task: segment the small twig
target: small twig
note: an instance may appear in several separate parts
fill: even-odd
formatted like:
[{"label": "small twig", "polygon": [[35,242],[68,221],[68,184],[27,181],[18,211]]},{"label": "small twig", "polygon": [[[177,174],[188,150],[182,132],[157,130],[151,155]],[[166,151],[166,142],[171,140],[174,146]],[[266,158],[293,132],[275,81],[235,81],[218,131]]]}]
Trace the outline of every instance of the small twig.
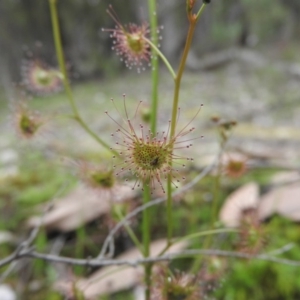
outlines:
[{"label": "small twig", "polygon": [[33,243],[37,236],[41,227],[43,224],[44,218],[47,212],[51,209],[54,199],[58,197],[65,189],[69,184],[70,182],[69,180],[68,182],[62,185],[60,189],[56,192],[52,199],[50,203],[44,210],[41,215],[41,217],[39,221],[33,229],[31,230],[29,235],[27,239],[22,242],[13,253],[6,258],[0,261],[0,267],[11,263],[14,262],[2,275],[0,278],[0,283],[4,281],[7,277],[14,269],[17,265],[17,262],[18,258],[22,257],[24,252],[25,253],[29,252],[34,248],[30,248],[32,243]]},{"label": "small twig", "polygon": [[46,213],[50,208],[50,206],[48,206],[43,213],[39,223],[32,229],[27,239],[21,243],[13,253],[5,259],[0,261],[0,267],[4,265],[12,263],[6,271],[1,275],[0,279],[0,283],[2,283],[13,270],[14,270],[18,263],[17,262],[18,258],[23,256],[23,253],[27,253],[27,251],[31,250],[30,247],[32,243],[35,239],[37,236],[41,226],[42,226],[43,218]]},{"label": "small twig", "polygon": [[[126,266],[124,265],[135,267],[142,264],[159,262],[160,261],[169,261],[181,257],[187,257],[199,255],[214,256],[232,257],[246,259],[255,259],[274,262],[277,263],[294,266],[300,266],[300,261],[297,261],[283,258],[279,258],[266,254],[255,255],[238,252],[221,250],[213,249],[195,249],[187,250],[180,252],[168,254],[156,257],[139,258],[134,260],[114,259],[108,259],[100,260],[96,258],[94,259],[78,259],[36,252],[32,248],[21,252],[15,257],[13,259],[28,257],[39,259],[46,261],[50,261],[60,263],[90,267],[117,266]],[[3,266],[5,260],[8,261],[8,257],[7,259],[1,261],[0,266]]]},{"label": "small twig", "polygon": [[15,261],[20,258],[25,257],[33,250],[33,248],[29,248],[25,242],[21,243],[15,251],[7,257],[0,261],[0,267],[4,266],[5,265],[9,264]]},{"label": "small twig", "polygon": [[290,243],[278,249],[276,249],[267,253],[271,256],[280,255],[291,250],[291,249],[295,247],[295,244],[294,243]]}]

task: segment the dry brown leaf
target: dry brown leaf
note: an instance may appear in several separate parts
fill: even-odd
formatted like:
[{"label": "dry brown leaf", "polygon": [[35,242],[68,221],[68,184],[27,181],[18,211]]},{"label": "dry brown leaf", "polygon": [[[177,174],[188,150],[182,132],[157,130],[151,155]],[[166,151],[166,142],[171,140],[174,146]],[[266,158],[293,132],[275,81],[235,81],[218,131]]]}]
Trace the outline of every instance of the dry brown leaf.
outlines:
[{"label": "dry brown leaf", "polygon": [[[127,266],[109,266],[102,268],[86,279],[81,279],[76,282],[76,288],[82,292],[86,300],[98,299],[99,296],[112,293],[131,288],[136,285],[143,282],[143,266],[139,266],[135,268]],[[125,260],[133,260],[142,258],[140,251],[136,248],[134,248],[117,257],[116,259]],[[151,243],[150,252],[152,256],[156,256],[163,250],[166,245],[166,239],[162,239]],[[166,254],[180,251],[187,247],[187,242],[182,242],[174,245],[166,252]],[[60,282],[55,285],[58,290],[70,290],[71,282]]]},{"label": "dry brown leaf", "polygon": [[259,187],[256,183],[252,182],[241,187],[228,196],[223,205],[220,212],[219,218],[223,222],[225,226],[231,227],[235,227],[239,226],[241,217],[244,210],[251,208],[257,208],[258,202]]},{"label": "dry brown leaf", "polygon": [[271,216],[272,214],[277,213],[290,219],[296,221],[300,221],[300,183],[296,183],[288,185],[278,188],[274,189],[269,192],[262,197],[259,204],[258,209],[259,218],[263,220]]},{"label": "dry brown leaf", "polygon": [[[42,218],[44,227],[49,230],[56,229],[65,232],[73,230],[84,224],[93,220],[104,214],[109,213],[113,200],[110,193],[106,192],[102,192],[96,189],[89,188],[81,185],[71,192],[71,193],[55,202],[53,209],[45,214]],[[123,201],[134,197],[135,193],[130,186],[118,186],[116,191],[113,192],[117,194],[117,201]],[[33,227],[39,225],[41,221],[41,217],[33,217],[28,221],[29,227]]]}]

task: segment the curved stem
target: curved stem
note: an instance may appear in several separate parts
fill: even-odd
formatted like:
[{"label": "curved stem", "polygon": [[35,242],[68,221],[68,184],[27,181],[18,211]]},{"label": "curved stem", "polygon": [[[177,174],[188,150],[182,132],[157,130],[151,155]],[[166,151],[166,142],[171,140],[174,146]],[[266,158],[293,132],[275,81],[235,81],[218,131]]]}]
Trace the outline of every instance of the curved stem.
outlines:
[{"label": "curved stem", "polygon": [[152,48],[156,53],[162,60],[165,64],[170,73],[175,81],[176,75],[171,65],[167,59],[164,55],[155,44],[152,43],[149,39],[145,38],[144,39]]},{"label": "curved stem", "polygon": [[55,47],[60,70],[63,76],[62,77],[64,87],[68,99],[74,114],[74,118],[90,136],[91,136],[100,144],[105,148],[113,153],[118,156],[119,154],[115,151],[110,149],[110,146],[100,138],[97,134],[93,132],[80,116],[79,112],[75,103],[69,81],[67,74],[66,66],[64,56],[61,39],[60,29],[57,10],[57,0],[49,0],[50,7],[51,17],[53,32]]},{"label": "curved stem", "polygon": [[206,5],[207,4],[203,3],[198,12],[196,16],[196,20],[198,20],[202,14]]}]

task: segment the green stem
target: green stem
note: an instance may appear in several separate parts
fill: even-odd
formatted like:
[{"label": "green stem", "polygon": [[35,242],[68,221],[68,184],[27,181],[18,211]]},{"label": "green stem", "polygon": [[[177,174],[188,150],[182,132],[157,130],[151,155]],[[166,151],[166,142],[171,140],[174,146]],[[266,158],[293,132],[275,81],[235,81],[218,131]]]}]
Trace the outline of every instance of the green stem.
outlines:
[{"label": "green stem", "polygon": [[[76,257],[82,257],[84,253],[85,241],[87,235],[84,224],[82,224],[76,231],[76,240],[75,253]],[[77,275],[82,275],[83,268],[81,266],[77,266],[74,268]]]},{"label": "green stem", "polygon": [[196,20],[198,21],[203,12],[206,5],[207,4],[203,3],[198,12],[196,16]]},{"label": "green stem", "polygon": [[[143,251],[144,257],[148,257],[150,254],[150,232],[151,230],[150,225],[150,216],[149,209],[145,209],[144,211],[143,209],[142,221],[142,225],[143,247]],[[150,264],[145,264],[144,268],[145,274],[145,282],[146,286],[145,295],[146,300],[150,300],[151,275],[151,271],[152,265]],[[143,197],[143,204],[149,203],[151,194],[150,190],[149,183],[149,182],[145,182],[143,188],[144,188]]]},{"label": "green stem", "polygon": [[167,201],[166,205],[167,213],[167,247],[171,246],[172,242],[173,230],[173,223],[172,204],[172,176],[173,175],[169,174],[167,180]]},{"label": "green stem", "polygon": [[186,41],[185,46],[183,53],[175,80],[175,85],[173,101],[172,113],[171,124],[170,137],[171,139],[175,136],[176,124],[178,108],[179,96],[180,89],[181,85],[181,81],[185,66],[187,57],[191,46],[192,40],[194,34],[196,23],[197,22],[191,22],[189,28]]},{"label": "green stem", "polygon": [[[174,95],[173,99],[172,116],[171,121],[170,140],[174,139],[175,133],[177,116],[179,97],[180,88],[181,84],[181,80],[185,66],[188,53],[190,49],[194,32],[195,31],[196,21],[190,22],[190,24],[183,53],[175,80]],[[172,174],[169,174],[167,180],[167,220],[168,224],[167,233],[167,245],[171,244],[173,232],[173,224],[172,201]]]},{"label": "green stem", "polygon": [[167,68],[171,74],[171,75],[175,81],[176,75],[172,67],[167,59],[164,55],[159,49],[157,46],[152,43],[149,39],[145,38],[144,39],[152,48],[156,53],[162,60],[165,64]]},{"label": "green stem", "polygon": [[156,132],[157,113],[158,103],[158,83],[159,79],[158,74],[158,66],[159,68],[158,60],[156,56],[158,41],[157,25],[156,4],[156,0],[148,0],[149,17],[150,23],[151,38],[152,42],[148,40],[148,42],[152,47],[152,55],[151,59],[152,73],[151,71],[152,79],[152,92],[151,115],[151,130],[153,134]]},{"label": "green stem", "polygon": [[217,173],[214,179],[213,194],[212,214],[211,217],[211,227],[213,228],[215,225],[216,219],[217,221],[218,206],[220,195],[220,182],[221,176],[220,171],[221,173],[220,167],[220,163],[219,161],[218,169]]},{"label": "green stem", "polygon": [[80,115],[74,100],[72,92],[67,74],[67,72],[61,40],[60,29],[57,10],[57,0],[49,0],[51,17],[53,32],[54,40],[56,51],[57,58],[62,76],[63,83],[65,90],[67,96],[74,114],[74,118],[90,136],[91,136],[100,144],[105,148],[110,151],[116,155],[120,155],[115,151],[110,149],[110,146],[101,139],[97,134],[92,131],[89,127],[83,120]]},{"label": "green stem", "polygon": [[202,4],[201,8],[199,10],[195,19],[190,18],[190,24],[183,53],[175,80],[175,86],[173,102],[172,114],[171,125],[170,137],[173,138],[175,134],[178,106],[180,88],[181,84],[181,81],[185,66],[187,57],[190,49],[195,29],[197,22],[199,18],[203,12],[206,5]]},{"label": "green stem", "polygon": [[224,151],[229,137],[228,137],[224,140],[223,141],[222,135],[222,131],[220,131],[219,134],[221,139],[220,142],[220,148],[221,150],[218,159],[217,169],[217,173],[214,178],[213,195],[212,211],[211,218],[211,227],[214,227],[218,217],[218,207],[220,196],[220,188],[222,172],[222,156]]},{"label": "green stem", "polygon": [[[193,15],[189,16],[189,21],[190,23],[184,49],[179,66],[175,80],[174,94],[173,101],[172,113],[171,122],[170,139],[172,140],[175,136],[176,124],[178,108],[179,96],[180,89],[181,85],[181,81],[184,70],[186,64],[186,60],[190,49],[194,33],[197,22],[205,7],[204,3],[199,10],[196,16]],[[169,174],[167,180],[167,214],[168,226],[167,235],[168,241],[167,245],[170,245],[172,241],[173,229],[173,224],[172,201],[172,174]],[[172,167],[172,164],[169,166]]]},{"label": "green stem", "polygon": [[[156,132],[157,115],[158,103],[158,61],[154,51],[152,47],[152,53],[151,62],[152,70],[151,74],[152,82],[151,120],[151,132],[154,133]],[[143,211],[143,221],[142,228],[144,251],[144,257],[148,257],[150,254],[150,235],[151,231],[150,216],[151,210],[147,209]],[[156,5],[156,0],[148,0],[149,16],[150,22],[151,38],[153,42],[153,45],[155,48],[158,42],[157,28]],[[144,268],[145,272],[145,282],[146,286],[145,293],[145,299],[148,300],[150,299],[151,277],[152,264],[145,264]],[[145,182],[143,186],[144,186],[143,201],[144,204],[148,203],[151,199],[151,190],[150,192],[149,182]]]}]

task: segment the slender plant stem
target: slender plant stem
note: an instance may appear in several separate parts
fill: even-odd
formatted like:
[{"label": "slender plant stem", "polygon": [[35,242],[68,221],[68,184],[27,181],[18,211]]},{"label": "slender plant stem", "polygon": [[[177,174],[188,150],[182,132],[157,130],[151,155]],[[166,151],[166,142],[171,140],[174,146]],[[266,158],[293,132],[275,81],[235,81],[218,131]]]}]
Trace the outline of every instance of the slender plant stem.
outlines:
[{"label": "slender plant stem", "polygon": [[[152,84],[151,107],[151,122],[150,126],[152,134],[156,132],[157,115],[158,105],[158,83],[159,79],[158,74],[158,60],[155,52],[152,47],[151,67],[152,66],[151,76]],[[144,253],[144,257],[148,257],[150,254],[150,244],[151,226],[150,222],[151,216],[150,217],[151,211],[149,210],[143,210],[143,220],[142,229],[143,237]],[[151,36],[152,42],[151,41],[152,46],[156,47],[158,42],[157,28],[156,5],[156,0],[148,0],[149,17],[150,23]],[[145,300],[150,300],[151,278],[152,263],[148,264],[145,264],[145,282],[146,286],[145,293]],[[150,202],[151,198],[151,193],[149,185],[149,181],[144,183],[143,203],[146,204]]]},{"label": "slender plant stem", "polygon": [[191,46],[192,40],[194,34],[196,23],[195,21],[194,23],[190,23],[184,50],[183,53],[175,80],[175,84],[173,102],[172,112],[171,123],[170,138],[172,138],[175,136],[176,124],[178,108],[179,96],[180,89],[181,85],[181,81],[186,62],[187,57]]},{"label": "slender plant stem", "polygon": [[152,48],[156,53],[162,60],[165,64],[170,73],[174,80],[175,80],[176,76],[175,72],[172,67],[168,60],[167,59],[164,55],[159,49],[157,46],[152,43],[149,39],[145,38],[144,39]]},{"label": "slender plant stem", "polygon": [[171,246],[172,242],[173,230],[173,222],[172,203],[172,176],[173,175],[169,174],[167,180],[167,200],[166,204],[167,214],[167,247]]},{"label": "slender plant stem", "polygon": [[203,12],[206,5],[207,4],[203,3],[198,12],[196,16],[197,21],[198,21]]},{"label": "slender plant stem", "polygon": [[[142,219],[142,225],[143,247],[143,253],[145,258],[150,256],[150,233],[151,229],[150,218],[150,213],[149,209],[145,209],[143,212]],[[146,283],[145,296],[146,300],[150,300],[151,275],[152,264],[145,264],[144,268],[145,270],[145,285]],[[144,184],[143,201],[143,205],[149,203],[151,194],[150,192],[150,188],[148,182]]]},{"label": "slender plant stem", "polygon": [[[171,122],[170,139],[174,138],[175,134],[177,115],[178,108],[179,96],[182,75],[185,67],[187,56],[191,45],[194,32],[195,31],[196,21],[194,22],[190,22],[190,24],[183,53],[175,80],[174,95],[173,100],[172,115]],[[172,240],[173,232],[173,224],[172,201],[172,174],[169,174],[167,180],[167,223],[168,221],[167,235],[168,245],[170,245]]]},{"label": "slender plant stem", "polygon": [[[203,4],[196,15],[192,14],[188,16],[190,25],[189,26],[188,32],[184,49],[179,66],[175,80],[174,94],[173,101],[172,113],[171,122],[170,139],[173,139],[175,135],[177,115],[178,110],[179,94],[181,85],[181,81],[184,70],[185,69],[186,61],[191,45],[195,29],[197,22],[205,7],[205,4]],[[172,174],[169,174],[167,180],[167,213],[168,227],[167,231],[168,245],[170,245],[172,241],[173,231],[173,224],[172,201]]]},{"label": "slender plant stem", "polygon": [[78,110],[75,102],[73,96],[68,77],[67,72],[64,56],[62,44],[61,39],[60,29],[58,17],[57,6],[57,0],[49,0],[51,17],[53,32],[54,40],[58,62],[59,63],[60,71],[63,75],[62,77],[64,88],[74,114],[74,119],[81,125],[84,130],[100,144],[105,148],[113,153],[118,156],[119,154],[115,151],[111,149],[109,145],[102,140],[98,135],[91,130],[81,117]]},{"label": "slender plant stem", "polygon": [[185,66],[187,57],[190,49],[195,29],[197,22],[205,7],[205,4],[203,4],[200,9],[196,17],[194,18],[190,18],[190,23],[187,36],[185,45],[183,53],[175,80],[175,87],[173,101],[172,113],[171,124],[171,129],[170,134],[171,138],[173,138],[175,134],[177,115],[178,108],[179,94],[181,83],[181,81]]},{"label": "slender plant stem", "polygon": [[[76,257],[82,257],[84,252],[84,248],[85,244],[84,243],[87,235],[84,224],[81,225],[81,226],[77,228],[76,233],[76,242],[75,253]],[[75,271],[77,275],[81,275],[83,270],[82,267],[78,266],[76,266],[75,269]]]},{"label": "slender plant stem", "polygon": [[219,164],[217,168],[217,173],[214,179],[213,196],[212,214],[211,217],[211,228],[213,228],[217,219],[218,206],[220,197],[220,189],[221,171],[221,164],[219,161]]},{"label": "slender plant stem", "polygon": [[151,75],[152,77],[152,90],[151,113],[151,128],[152,134],[156,132],[157,115],[158,103],[158,86],[159,78],[158,74],[159,68],[158,60],[156,54],[158,47],[157,48],[158,42],[157,23],[156,4],[156,0],[148,0],[149,17],[150,23],[151,38],[152,42],[149,39],[148,42],[152,47],[151,65],[152,69]]}]

